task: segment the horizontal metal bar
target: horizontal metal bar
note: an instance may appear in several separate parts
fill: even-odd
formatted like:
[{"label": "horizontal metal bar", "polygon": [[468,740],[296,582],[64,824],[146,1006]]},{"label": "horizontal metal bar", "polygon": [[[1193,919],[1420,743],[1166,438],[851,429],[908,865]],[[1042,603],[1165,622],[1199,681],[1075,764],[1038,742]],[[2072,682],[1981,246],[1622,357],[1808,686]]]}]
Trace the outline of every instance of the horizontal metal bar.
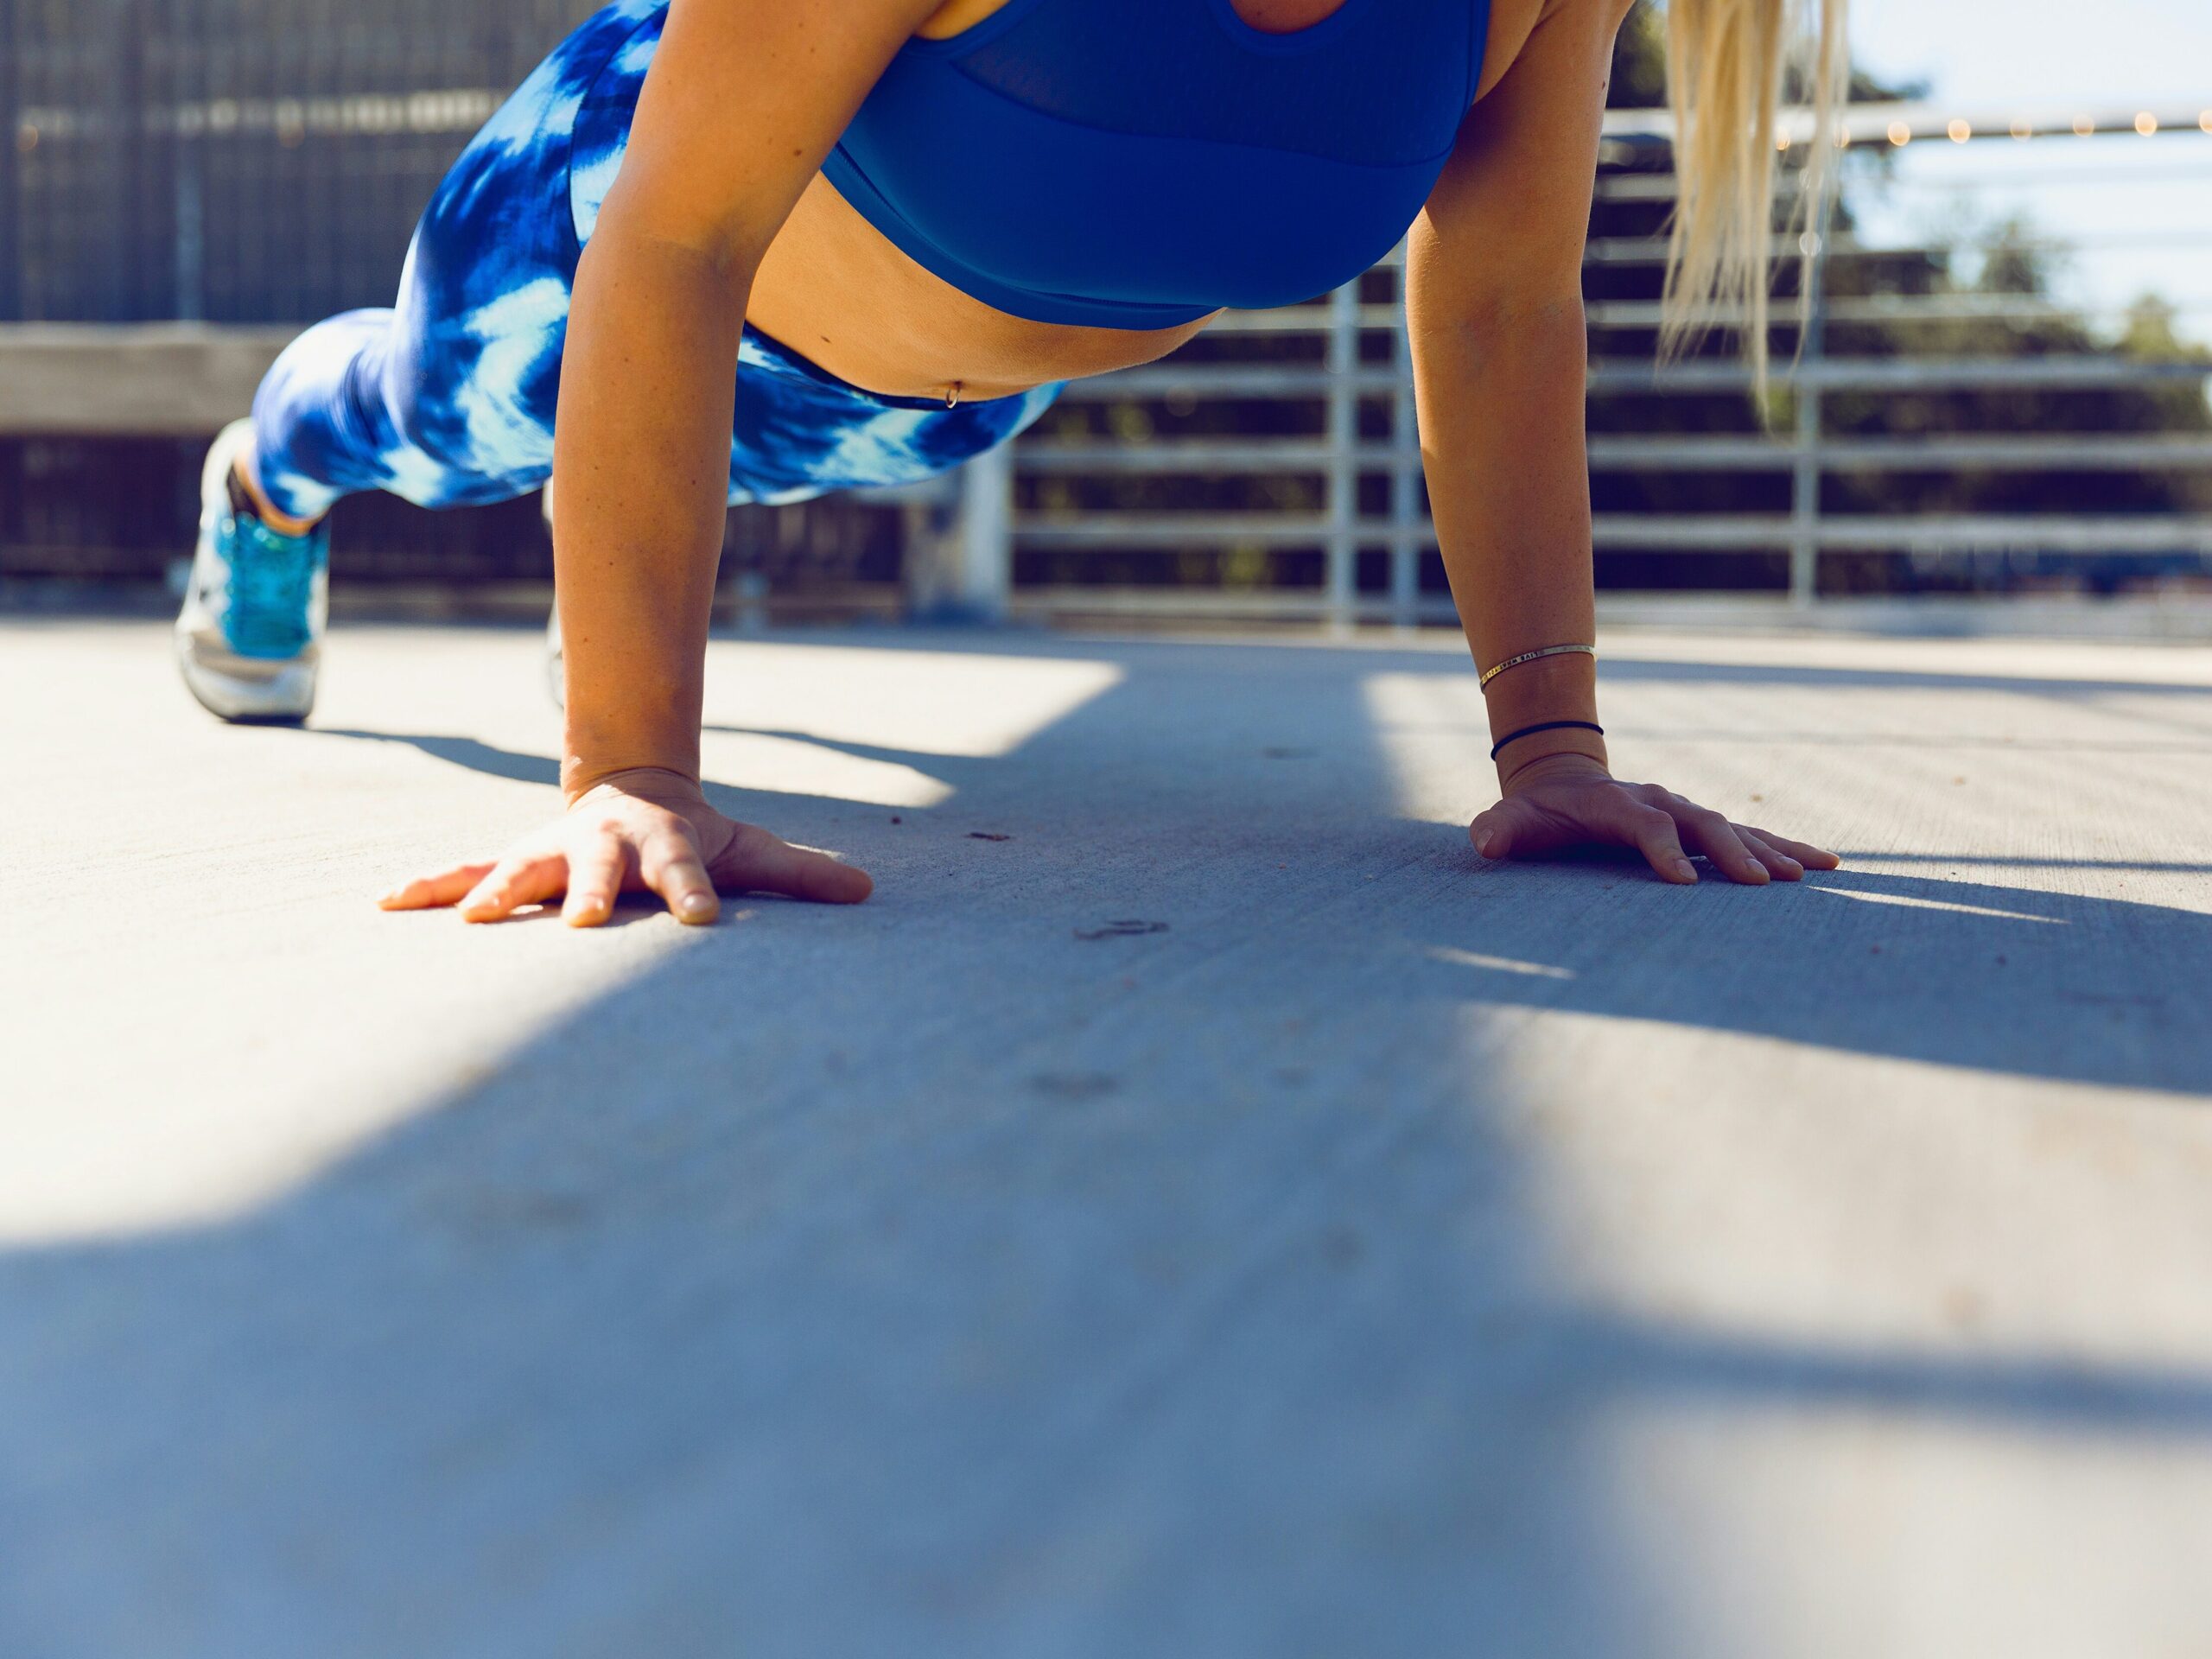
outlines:
[{"label": "horizontal metal bar", "polygon": [[[1943,516],[1852,515],[1821,518],[1811,532],[1823,550],[2035,551],[2097,555],[2180,551],[2212,554],[2212,517]],[[1594,530],[1598,547],[1690,552],[1716,552],[1787,548],[1803,528],[1789,517],[1778,515],[1599,515]]]},{"label": "horizontal metal bar", "polygon": [[[2139,121],[2148,115],[2155,133],[2212,130],[2212,95],[2200,100],[2163,99],[2144,105],[2025,104],[2015,106],[1955,105],[1927,101],[1849,103],[1831,112],[1834,124],[1854,143],[1872,140],[1887,142],[1892,129],[1901,131],[1909,140],[1950,137],[1955,122],[1965,124],[1967,140],[2025,136],[2031,137],[2139,133]],[[1602,134],[1613,139],[1649,138],[1671,142],[1675,124],[1665,108],[1607,110],[1603,120]],[[1797,144],[1814,136],[1817,112],[1802,105],[1777,111],[1774,131]]]},{"label": "horizontal metal bar", "polygon": [[[1809,451],[1823,471],[1936,471],[1966,467],[1996,470],[2135,471],[2212,468],[2212,439],[2189,436],[1969,435],[1926,438],[1828,440]],[[1025,474],[1197,474],[1230,473],[1279,474],[1319,471],[1333,453],[1322,439],[1229,440],[1204,438],[1076,443],[1045,440],[1016,446],[1016,467]],[[1670,435],[1599,435],[1587,440],[1590,466],[1603,470],[1755,471],[1787,469],[1796,465],[1798,447],[1759,437],[1680,437]],[[1363,469],[1381,470],[1419,465],[1419,450],[1385,441],[1360,443],[1351,453]]]},{"label": "horizontal metal bar", "polygon": [[[2001,177],[1985,174],[1968,178],[1886,175],[1869,182],[1878,190],[1903,189],[1935,194],[1983,192],[1996,187],[2012,188],[2055,185],[2134,185],[2212,182],[2212,168],[2196,166],[2107,168],[2063,167],[2007,168]],[[1597,183],[1596,198],[1603,201],[1669,202],[1677,195],[1678,180],[1674,173],[1623,172],[1601,175]],[[1797,194],[1801,176],[1794,172],[1777,177],[1777,194],[1787,196]]]},{"label": "horizontal metal bar", "polygon": [[[1823,306],[1824,317],[1831,323],[1878,322],[1896,323],[1972,320],[2059,321],[2094,317],[2125,318],[2131,311],[2129,306],[2084,307],[2025,295],[1947,294],[1943,295],[1896,295],[1829,298]],[[1585,312],[1592,328],[1656,328],[1662,318],[1660,301],[1587,301]],[[1734,327],[1746,321],[1748,314],[1735,307],[1706,306],[1689,313],[1699,321]],[[1777,329],[1795,328],[1799,321],[1795,298],[1779,297],[1770,306],[1770,325]],[[2212,295],[2177,301],[2162,295],[2160,302],[2183,314],[2212,310]]]},{"label": "horizontal metal bar", "polygon": [[[1975,251],[2000,251],[2063,254],[2090,249],[2187,250],[2212,246],[2212,228],[2181,230],[2143,229],[2056,237],[2024,237],[1993,245],[1948,243],[1872,243],[1840,234],[1827,237],[1821,251],[1830,257],[1918,257],[1953,254],[1965,247]],[[1669,244],[1664,237],[1591,238],[1585,248],[1584,264],[1657,265],[1666,262]],[[1796,236],[1772,238],[1767,249],[1770,258],[1787,261],[1802,252]]]},{"label": "horizontal metal bar", "polygon": [[[1322,514],[1247,512],[1160,514],[1137,513],[1090,513],[1080,517],[1018,512],[1013,515],[1013,532],[1017,543],[1039,547],[1139,546],[1258,544],[1274,547],[1325,543],[1331,530]],[[1382,521],[1363,521],[1357,527],[1362,545],[1388,545],[1392,539],[1394,527]],[[1415,535],[1433,535],[1424,524],[1414,527]]]},{"label": "horizontal metal bar", "polygon": [[[1844,629],[1878,632],[1925,632],[1930,626],[1967,632],[2094,633],[2126,638],[2202,638],[2212,612],[2202,601],[2169,595],[2137,602],[2025,596],[2006,593],[1824,596],[1810,609],[1793,607],[1789,594],[1777,588],[1643,590],[1607,588],[1596,594],[1599,626]],[[1040,584],[1014,590],[1012,613],[1023,620],[1089,617],[1306,624],[1326,619],[1327,610],[1306,589],[1211,590]],[[1387,594],[1356,594],[1353,620],[1387,626],[1402,621]],[[1412,620],[1418,624],[1453,625],[1459,620],[1446,595],[1425,594],[1418,598]]]},{"label": "horizontal metal bar", "polygon": [[[1820,547],[1831,550],[2036,550],[2094,555],[2177,551],[2212,553],[2212,517],[2079,517],[2058,515],[1853,516],[1822,518],[1812,531]],[[1078,518],[1030,512],[1014,515],[1014,539],[1031,547],[1074,549],[1113,546],[1320,546],[1329,535],[1326,520],[1318,514],[1238,513],[1093,513]],[[1598,515],[1592,524],[1598,548],[1714,553],[1787,548],[1803,529],[1787,515]],[[1362,547],[1388,547],[1402,537],[1416,547],[1434,543],[1435,527],[1426,519],[1402,526],[1384,520],[1362,519],[1355,526],[1354,539]]]},{"label": "horizontal metal bar", "polygon": [[[2212,379],[2212,364],[2140,360],[2103,355],[2022,358],[1824,359],[1807,365],[1777,364],[1772,378],[1777,385],[1804,385],[1831,391],[1873,390],[1900,391],[2000,387],[2008,389],[2093,387]],[[1325,370],[1301,365],[1156,364],[1071,382],[1062,397],[1079,403],[1135,398],[1317,397],[1326,394],[1332,381]],[[1588,386],[1592,394],[1737,390],[1751,385],[1749,369],[1733,361],[1692,362],[1656,370],[1649,359],[1597,359],[1589,366]],[[1402,371],[1390,366],[1364,367],[1348,377],[1359,392],[1394,392]]]},{"label": "horizontal metal bar", "polygon": [[[2005,470],[2126,471],[2212,467],[2212,439],[2185,436],[1969,435],[1922,438],[1827,440],[1811,448],[1810,455],[1824,471],[1935,471],[1964,467]],[[1610,435],[1590,438],[1587,454],[1592,467],[1612,469],[1729,470],[1785,469],[1795,466],[1800,453],[1796,446],[1758,438],[1690,438]]]},{"label": "horizontal metal bar", "polygon": [[[1289,365],[1154,365],[1103,374],[1071,382],[1061,395],[1063,401],[1084,402],[1113,401],[1130,398],[1322,397],[1330,390],[1333,378],[1322,367]],[[1361,370],[1348,377],[1359,391],[1382,393],[1395,391],[1400,372],[1388,367]]]},{"label": "horizontal metal bar", "polygon": [[[2031,295],[1966,294],[1891,295],[1831,298],[1824,311],[1831,322],[1910,322],[1970,319],[2051,321],[2126,316],[2128,306],[2076,306]],[[1303,302],[1278,309],[1226,311],[1207,326],[1205,335],[1325,336],[1334,326],[1325,307]],[[1592,328],[1656,327],[1662,317],[1658,301],[1586,301],[1586,314]],[[1357,326],[1365,331],[1395,331],[1402,321],[1401,305],[1392,302],[1363,304],[1357,312]],[[1783,296],[1770,308],[1770,324],[1777,329],[1792,328],[1798,323],[1794,300]],[[1740,324],[1746,314],[1734,308],[1705,307],[1694,314],[1700,321],[1726,325]],[[2212,295],[2179,298],[2162,295],[2164,302],[2183,314],[2212,310]]]},{"label": "horizontal metal bar", "polygon": [[[2053,321],[2126,317],[2133,308],[2124,305],[2082,306],[2028,295],[1957,293],[1936,295],[1899,294],[1830,298],[1823,310],[1830,322],[1913,322],[1961,320]],[[1273,310],[1225,312],[1208,325],[1205,335],[1325,336],[1333,326],[1325,308],[1302,303]],[[1662,317],[1659,301],[1586,301],[1586,315],[1592,328],[1656,328]],[[1357,312],[1357,326],[1363,330],[1391,331],[1402,324],[1402,307],[1395,302],[1363,304]],[[1780,296],[1770,307],[1769,325],[1778,330],[1796,327],[1798,321],[1794,299]],[[2161,302],[2184,315],[2212,311],[2212,294],[2179,298],[2162,294]],[[1739,325],[1747,315],[1738,308],[1707,306],[1692,314],[1700,321],[1721,325]]]},{"label": "horizontal metal bar", "polygon": [[[2113,356],[2084,355],[2016,358],[1827,358],[1800,365],[1777,364],[1773,378],[1777,385],[1801,385],[1827,391],[1884,391],[1897,392],[1986,388],[2064,389],[2212,379],[2212,363],[2140,360]],[[1588,385],[1592,392],[1726,390],[1749,386],[1751,372],[1738,362],[1722,360],[1682,363],[1656,370],[1647,359],[1599,360],[1592,365]]]},{"label": "horizontal metal bar", "polygon": [[[1067,442],[1048,438],[1015,443],[1016,471],[1028,474],[1056,474],[1074,473],[1197,474],[1231,472],[1274,474],[1319,470],[1334,459],[1335,449],[1322,437],[1255,440],[1204,438]],[[1418,463],[1418,451],[1386,442],[1357,444],[1351,452],[1363,467],[1379,467]]]},{"label": "horizontal metal bar", "polygon": [[1956,435],[1926,438],[1832,440],[1817,446],[1814,453],[1822,468],[1834,471],[1935,470],[1975,468],[2010,470],[2128,471],[2212,467],[2212,440],[2188,436]]},{"label": "horizontal metal bar", "polygon": [[[1056,584],[1015,588],[1009,604],[1016,617],[1029,618],[1071,614],[1230,620],[1319,621],[1333,613],[1325,588],[1222,589],[1218,588],[1155,588]],[[1355,594],[1351,607],[1353,620],[1371,623],[1396,621],[1396,609],[1388,594]],[[1446,595],[1423,595],[1416,606],[1415,620],[1439,622],[1456,621],[1456,614]]]},{"label": "horizontal metal bar", "polygon": [[[1030,474],[1094,473],[1150,474],[1240,472],[1274,473],[1319,470],[1329,463],[1336,451],[1325,439],[1256,440],[1188,439],[1073,444],[1045,440],[1015,445],[1016,470]],[[1399,460],[1395,446],[1362,444],[1352,452],[1363,464],[1388,465]]]}]

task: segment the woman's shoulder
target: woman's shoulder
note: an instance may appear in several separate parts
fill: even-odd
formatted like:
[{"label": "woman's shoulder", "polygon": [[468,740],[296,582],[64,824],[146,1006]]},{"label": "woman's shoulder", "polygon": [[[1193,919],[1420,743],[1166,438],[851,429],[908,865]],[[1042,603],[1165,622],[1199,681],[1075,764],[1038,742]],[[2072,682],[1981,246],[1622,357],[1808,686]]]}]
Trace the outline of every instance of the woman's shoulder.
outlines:
[{"label": "woman's shoulder", "polygon": [[1475,93],[1478,101],[1493,90],[1520,58],[1540,26],[1555,18],[1586,19],[1610,35],[1617,31],[1636,0],[1490,0],[1486,43]]}]

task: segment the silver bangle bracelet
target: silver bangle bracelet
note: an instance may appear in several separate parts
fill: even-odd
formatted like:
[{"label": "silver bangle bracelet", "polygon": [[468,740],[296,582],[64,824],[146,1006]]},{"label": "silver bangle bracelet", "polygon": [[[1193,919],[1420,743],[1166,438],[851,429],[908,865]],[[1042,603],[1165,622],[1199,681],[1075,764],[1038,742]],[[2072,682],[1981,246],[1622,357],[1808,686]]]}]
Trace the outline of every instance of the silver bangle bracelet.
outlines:
[{"label": "silver bangle bracelet", "polygon": [[1590,644],[1561,644],[1544,647],[1511,656],[1481,672],[1478,677],[1478,688],[1484,688],[1498,675],[1513,667],[1541,658],[1565,653],[1582,653],[1594,657],[1597,647]]}]

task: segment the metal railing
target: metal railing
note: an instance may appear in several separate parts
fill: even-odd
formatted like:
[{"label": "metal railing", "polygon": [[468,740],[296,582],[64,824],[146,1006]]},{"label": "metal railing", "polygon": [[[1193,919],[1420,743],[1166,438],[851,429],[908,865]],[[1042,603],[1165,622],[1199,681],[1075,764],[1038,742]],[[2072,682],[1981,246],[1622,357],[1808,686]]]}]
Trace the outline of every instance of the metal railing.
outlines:
[{"label": "metal railing", "polygon": [[[416,0],[0,0],[0,440],[170,435],[188,485],[188,441],[237,410],[291,321],[387,296],[413,215],[465,135],[588,0],[519,0],[464,10]],[[1924,575],[1983,554],[2136,563],[2212,559],[2212,422],[2204,416],[2205,359],[2184,350],[1994,349],[1974,329],[2069,330],[2080,313],[2045,293],[1867,281],[1900,259],[1945,257],[1840,226],[1814,251],[1812,321],[1800,332],[1787,299],[1776,306],[1777,424],[1751,419],[1743,369],[1718,354],[1656,371],[1650,354],[1670,179],[1663,114],[1617,111],[1607,116],[1586,276],[1592,351],[1588,378],[1601,588],[1751,591],[1810,608],[1870,558],[1904,556]],[[938,487],[885,493],[907,505],[909,587],[918,602],[987,613],[1144,613],[1425,623],[1450,616],[1415,435],[1399,249],[1361,280],[1304,306],[1226,315],[1169,359],[1074,385],[1045,423]],[[2108,176],[2075,160],[2077,139],[2145,147],[2139,177],[2212,177],[2212,111],[2194,107],[1959,113],[1929,105],[1857,105],[1841,114],[1842,136],[1858,149],[2031,141],[2061,157],[2041,175],[2061,185]],[[2197,224],[2143,221],[2117,238],[2212,279],[2212,235]],[[2004,490],[1898,490],[1897,480],[2042,480],[2063,474],[2078,499],[2024,507]],[[0,520],[23,515],[29,462],[0,453]],[[1812,125],[1795,111],[1777,130],[1802,156]],[[270,203],[284,203],[284,257],[271,257]],[[2015,236],[2009,250],[2029,257],[2052,239]],[[1926,417],[1910,431],[1885,414],[1911,406]],[[186,509],[149,501],[148,520]]]},{"label": "metal railing", "polygon": [[[1939,564],[1966,553],[2199,561],[2212,573],[2212,488],[2198,510],[1838,512],[1827,500],[1840,481],[1909,474],[2072,474],[2212,478],[2212,421],[2202,418],[2212,357],[2087,349],[2029,354],[1835,352],[1834,330],[1940,322],[2065,325],[2080,313],[2042,294],[1832,292],[1853,263],[1949,254],[1836,234],[1815,240],[1802,328],[1794,299],[1777,301],[1774,385],[1789,407],[1777,430],[1679,431],[1685,405],[1728,397],[1746,414],[1749,374],[1719,357],[1657,367],[1649,352],[1609,352],[1618,335],[1656,328],[1656,297],[1606,297],[1608,276],[1642,266],[1655,283],[1664,236],[1594,234],[1590,256],[1592,469],[1599,475],[1764,479],[1787,486],[1774,511],[1694,511],[1658,505],[1596,512],[1596,551],[1662,557],[1678,585],[1712,593],[1729,582],[1698,582],[1686,565],[1717,556],[1770,555],[1778,564],[1765,596],[1802,611],[1820,601],[1835,556],[1889,554]],[[962,480],[965,518],[945,554],[959,569],[934,587],[976,608],[1036,615],[1176,615],[1417,625],[1452,616],[1423,492],[1402,301],[1404,245],[1363,277],[1313,303],[1263,313],[1229,313],[1176,357],[1071,385],[1064,407],[1188,413],[1203,405],[1274,406],[1291,435],[1155,436],[1160,420],[1138,420],[1134,439],[1101,435],[1096,421],[1049,420]],[[1853,400],[2137,397],[2180,391],[2177,429],[1839,430],[1834,411]],[[2212,110],[2196,108],[1961,116],[1929,106],[1864,105],[1847,112],[1845,140],[1897,149],[1914,142],[2127,133],[2212,147]],[[1281,480],[1303,478],[1306,500],[1294,510],[1039,505],[1049,482]],[[1192,581],[1189,555],[1223,554],[1308,552],[1301,581]],[[1157,585],[1084,580],[1084,561],[1147,552],[1181,556],[1179,580]],[[1605,124],[1608,158],[1618,164],[1664,143],[1663,112],[1613,111]],[[1671,175],[1607,169],[1596,203],[1670,203]],[[1239,337],[1307,345],[1298,361],[1225,361],[1211,343]],[[2204,247],[2201,267],[2212,273],[2212,238],[2187,230],[2155,232],[2177,247]],[[1809,118],[1790,111],[1780,130],[1802,146],[1810,137]],[[1052,575],[1024,576],[1042,556]]]}]

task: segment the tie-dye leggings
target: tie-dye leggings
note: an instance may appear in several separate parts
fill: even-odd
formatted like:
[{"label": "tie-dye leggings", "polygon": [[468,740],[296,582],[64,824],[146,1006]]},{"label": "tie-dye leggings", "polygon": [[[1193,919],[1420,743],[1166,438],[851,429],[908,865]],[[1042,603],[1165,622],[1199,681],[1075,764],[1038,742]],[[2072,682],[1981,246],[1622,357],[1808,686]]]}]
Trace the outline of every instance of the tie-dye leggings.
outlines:
[{"label": "tie-dye leggings", "polygon": [[[474,138],[437,189],[411,241],[395,308],[346,312],[312,327],[287,348],[261,385],[254,404],[257,468],[270,500],[289,515],[317,516],[346,493],[382,489],[430,507],[489,502],[526,493],[550,476],[556,393],[575,266],[622,156],[641,83],[659,40],[668,0],[615,0],[555,49]],[[848,486],[906,482],[941,472],[1020,431],[1045,411],[1065,382],[946,408],[940,399],[880,396],[845,382],[747,324],[742,331],[731,449],[729,500],[783,503]]]}]

